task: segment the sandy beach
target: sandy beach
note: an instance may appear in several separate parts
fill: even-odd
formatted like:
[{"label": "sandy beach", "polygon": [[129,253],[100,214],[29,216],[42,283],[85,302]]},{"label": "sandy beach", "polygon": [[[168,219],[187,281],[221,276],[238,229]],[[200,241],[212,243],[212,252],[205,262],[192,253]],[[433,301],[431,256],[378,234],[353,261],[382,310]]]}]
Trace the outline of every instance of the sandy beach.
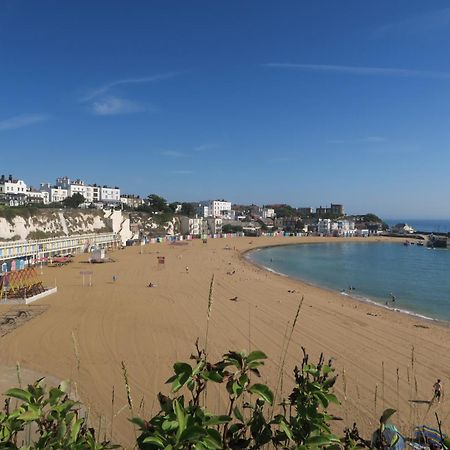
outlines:
[{"label": "sandy beach", "polygon": [[[0,367],[5,374],[18,363],[30,374],[45,374],[61,380],[72,379],[83,402],[90,411],[92,422],[109,436],[112,427],[113,440],[130,448],[134,440],[133,426],[126,420],[131,415],[126,406],[126,393],[122,375],[121,362],[126,364],[136,415],[148,415],[157,408],[156,393],[169,391],[164,382],[171,374],[172,364],[179,359],[187,361],[197,338],[204,344],[210,278],[215,275],[214,297],[210,322],[208,352],[214,359],[228,350],[262,349],[269,357],[262,378],[273,386],[279,370],[279,361],[286,328],[292,322],[301,297],[305,298],[289,350],[285,371],[284,394],[289,391],[292,369],[301,356],[301,345],[315,358],[322,352],[333,360],[339,376],[335,391],[343,405],[338,414],[344,419],[335,426],[338,432],[355,421],[366,438],[376,426],[381,412],[389,406],[399,410],[393,420],[406,435],[410,432],[412,423],[435,425],[434,413],[438,412],[445,430],[449,431],[450,400],[445,395],[441,404],[430,407],[421,401],[431,400],[434,380],[443,379],[444,391],[450,386],[450,327],[354,300],[339,294],[271,273],[252,264],[243,257],[243,253],[252,248],[274,245],[343,240],[338,238],[244,238],[190,241],[187,245],[157,244],[116,250],[110,255],[116,262],[93,265],[86,264],[87,255],[79,255],[66,267],[44,268],[43,278],[48,286],[58,285],[58,293],[36,302],[49,307],[43,313],[0,338]],[[83,286],[80,271],[93,270],[92,286]],[[2,392],[15,381],[12,376],[0,378]],[[216,408],[225,399],[215,398],[211,408]],[[165,256],[165,266],[157,264],[157,256]],[[111,396],[113,388],[115,393],[114,413],[112,415]],[[13,306],[0,305],[0,315]],[[157,285],[148,289],[149,281]]]}]

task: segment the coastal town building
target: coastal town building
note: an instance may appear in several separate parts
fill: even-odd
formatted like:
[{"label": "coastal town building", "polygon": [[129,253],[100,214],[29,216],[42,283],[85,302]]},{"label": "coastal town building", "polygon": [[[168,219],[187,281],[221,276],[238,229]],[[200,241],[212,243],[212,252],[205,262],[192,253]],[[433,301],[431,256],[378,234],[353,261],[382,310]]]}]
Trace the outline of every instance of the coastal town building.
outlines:
[{"label": "coastal town building", "polygon": [[26,196],[27,186],[24,181],[19,179],[14,179],[10,174],[7,178],[3,174],[0,178],[0,202],[7,205],[12,206],[20,206],[26,204]]},{"label": "coastal town building", "polygon": [[299,210],[298,211],[299,215],[303,217],[303,216],[307,217],[313,214],[313,208],[311,207],[301,207],[297,209]]},{"label": "coastal town building", "polygon": [[109,187],[105,185],[104,186],[100,188],[100,201],[107,203],[119,203],[120,201],[120,188],[116,187]]},{"label": "coastal town building", "polygon": [[332,223],[331,219],[319,219],[317,223],[317,233],[320,235],[330,235],[331,233],[332,227]]},{"label": "coastal town building", "polygon": [[6,178],[4,174],[0,178],[0,193],[5,194],[25,194],[27,189],[27,185],[24,181],[19,179],[14,179],[11,174]]},{"label": "coastal town building", "polygon": [[263,219],[272,218],[275,216],[275,210],[272,208],[261,208],[260,214]]},{"label": "coastal town building", "polygon": [[411,226],[406,223],[399,223],[392,227],[391,231],[395,233],[406,234],[411,234],[415,233],[415,229]]},{"label": "coastal town building", "polygon": [[62,202],[63,200],[69,196],[68,189],[56,186],[53,186],[49,183],[41,183],[40,188],[41,193],[43,193],[44,204],[54,203],[58,202]]},{"label": "coastal town building", "polygon": [[[122,194],[120,197],[120,201],[122,204],[127,206],[133,209],[135,209],[143,205],[144,204],[144,200],[138,195],[126,194]],[[180,206],[179,204],[180,208],[181,210],[181,204]]]},{"label": "coastal town building", "polygon": [[199,217],[218,217],[228,219],[234,219],[234,212],[231,208],[232,205],[231,202],[223,200],[211,200],[200,202],[197,207],[196,212]]},{"label": "coastal town building", "polygon": [[199,217],[195,218],[185,217],[187,216],[180,216],[180,231],[182,235],[203,236],[203,235],[218,234],[222,234],[222,219],[210,217],[206,218]]},{"label": "coastal town building", "polygon": [[316,212],[315,210],[316,215],[326,215],[330,214],[336,216],[340,216],[344,215],[344,208],[342,204],[335,204],[331,203],[330,207],[324,207],[320,206],[319,208],[316,208]]},{"label": "coastal town building", "polygon": [[28,187],[26,193],[27,203],[30,204],[44,204],[44,194],[41,192],[36,190],[31,187]]},{"label": "coastal town building", "polygon": [[87,204],[103,202],[109,204],[119,204],[121,201],[120,188],[116,187],[100,186],[96,184],[88,185],[84,181],[79,179],[73,180],[66,176],[57,178],[55,186],[51,186],[47,183],[41,184],[41,191],[43,190],[50,193],[50,202],[58,202],[64,200],[64,198],[78,194],[82,195],[85,199]]},{"label": "coastal town building", "polygon": [[200,236],[207,233],[207,222],[202,218],[193,218],[181,216],[180,219],[180,231],[182,235],[187,235]]}]

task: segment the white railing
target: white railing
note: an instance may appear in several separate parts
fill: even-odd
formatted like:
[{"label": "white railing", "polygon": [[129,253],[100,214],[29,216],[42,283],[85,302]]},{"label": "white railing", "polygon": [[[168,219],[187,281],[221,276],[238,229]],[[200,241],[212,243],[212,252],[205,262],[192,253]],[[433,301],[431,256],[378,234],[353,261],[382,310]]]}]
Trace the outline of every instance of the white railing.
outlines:
[{"label": "white railing", "polygon": [[92,245],[97,245],[101,246],[120,242],[120,237],[114,233],[91,233],[89,234],[76,235],[25,241],[9,241],[0,243],[0,260],[6,260],[31,256],[37,256],[41,257],[63,252],[78,252],[83,250]]}]

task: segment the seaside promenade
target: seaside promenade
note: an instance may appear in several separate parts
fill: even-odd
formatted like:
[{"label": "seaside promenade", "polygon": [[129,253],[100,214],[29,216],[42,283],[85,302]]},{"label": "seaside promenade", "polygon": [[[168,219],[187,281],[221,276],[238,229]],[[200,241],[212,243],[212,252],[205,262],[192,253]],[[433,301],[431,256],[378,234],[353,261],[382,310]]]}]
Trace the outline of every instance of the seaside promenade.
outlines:
[{"label": "seaside promenade", "polygon": [[[157,392],[169,393],[164,381],[170,376],[174,361],[188,361],[197,337],[204,345],[209,285],[213,273],[215,278],[208,347],[212,360],[231,349],[236,350],[260,349],[267,353],[269,360],[262,371],[262,380],[274,386],[280,369],[280,356],[287,328],[292,324],[301,296],[305,298],[289,349],[285,369],[283,395],[289,391],[293,366],[301,359],[301,345],[309,352],[313,362],[322,351],[326,358],[332,358],[338,374],[336,393],[343,406],[337,411],[343,420],[333,425],[340,430],[356,421],[366,438],[373,431],[384,408],[391,407],[399,410],[393,419],[403,433],[408,434],[413,424],[427,423],[434,426],[434,413],[438,412],[445,429],[449,427],[450,400],[446,398],[428,411],[424,402],[431,399],[433,382],[439,377],[444,380],[444,391],[450,384],[450,328],[368,304],[260,269],[242,258],[243,252],[256,247],[311,242],[343,242],[338,238],[320,238],[304,237],[254,238],[243,237],[227,239],[195,240],[183,245],[174,245],[167,242],[115,251],[111,255],[115,262],[88,266],[93,271],[92,286],[83,286],[80,272],[86,269],[87,254],[78,255],[72,264],[64,267],[45,267],[43,277],[48,284],[58,283],[58,293],[35,304],[45,312],[0,338],[0,358],[3,366],[14,367],[17,361],[25,369],[59,379],[72,379],[96,426],[102,420],[102,427],[109,436],[113,415],[112,440],[129,446],[134,438],[133,427],[127,420],[129,414],[121,368],[122,360],[126,365],[136,414],[146,417],[156,410]],[[210,396],[211,409],[216,410],[224,402],[223,398]],[[0,305],[0,315],[8,311],[9,305]],[[111,392],[115,392],[114,412],[111,407]],[[380,238],[368,238],[360,241],[375,241]],[[163,255],[165,264],[157,263]],[[157,286],[148,289],[149,281]]]}]

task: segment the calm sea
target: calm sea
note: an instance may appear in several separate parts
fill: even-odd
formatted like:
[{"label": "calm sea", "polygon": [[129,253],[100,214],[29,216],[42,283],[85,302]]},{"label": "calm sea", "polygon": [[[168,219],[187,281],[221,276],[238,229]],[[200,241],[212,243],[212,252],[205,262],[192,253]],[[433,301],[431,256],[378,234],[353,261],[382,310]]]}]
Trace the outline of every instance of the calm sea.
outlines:
[{"label": "calm sea", "polygon": [[412,226],[416,231],[433,232],[442,233],[446,233],[450,232],[450,220],[435,220],[413,219],[386,219],[385,221],[389,226],[393,226],[399,223],[406,223]]},{"label": "calm sea", "polygon": [[[405,246],[401,243],[360,243],[342,242],[273,247],[254,251],[249,254],[249,259],[276,272],[296,278],[337,291],[354,287],[351,295],[366,300],[370,300],[384,305],[387,300],[389,305],[412,313],[450,322],[450,249],[432,249],[416,246]],[[395,305],[391,301],[391,292],[396,298]]]}]

